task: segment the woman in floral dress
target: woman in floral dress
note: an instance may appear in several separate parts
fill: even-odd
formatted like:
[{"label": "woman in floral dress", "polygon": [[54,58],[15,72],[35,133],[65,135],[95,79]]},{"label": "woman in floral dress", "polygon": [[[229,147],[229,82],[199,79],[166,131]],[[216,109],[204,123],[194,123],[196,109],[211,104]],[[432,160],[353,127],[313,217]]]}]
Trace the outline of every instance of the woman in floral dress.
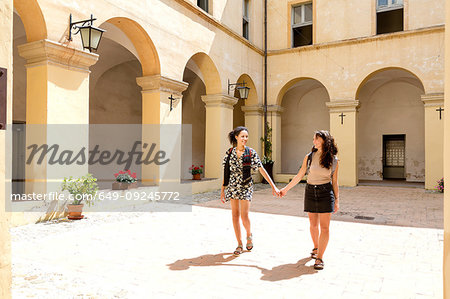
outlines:
[{"label": "woman in floral dress", "polygon": [[265,170],[257,153],[254,149],[246,146],[248,139],[248,129],[244,127],[240,126],[229,133],[229,139],[233,147],[228,150],[223,160],[224,172],[224,181],[222,185],[220,198],[223,203],[230,201],[232,210],[232,219],[236,237],[238,242],[238,246],[234,252],[234,256],[239,256],[243,251],[243,247],[241,235],[240,218],[246,231],[247,240],[246,248],[249,252],[253,248],[251,228],[249,216],[249,210],[253,192],[253,183],[250,170],[258,170],[270,185],[274,195],[279,196],[279,191]]}]

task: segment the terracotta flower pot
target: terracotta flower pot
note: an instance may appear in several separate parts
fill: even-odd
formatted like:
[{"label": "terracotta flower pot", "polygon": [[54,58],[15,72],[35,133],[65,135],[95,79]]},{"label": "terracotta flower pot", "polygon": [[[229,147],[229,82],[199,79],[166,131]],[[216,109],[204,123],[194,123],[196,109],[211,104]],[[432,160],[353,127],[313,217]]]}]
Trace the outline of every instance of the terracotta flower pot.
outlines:
[{"label": "terracotta flower pot", "polygon": [[201,174],[193,174],[193,180],[201,180]]},{"label": "terracotta flower pot", "polygon": [[72,220],[78,220],[83,218],[82,211],[84,204],[77,204],[79,205],[72,204],[68,204],[67,206],[68,214],[69,212],[68,218]]},{"label": "terracotta flower pot", "polygon": [[122,182],[113,182],[112,186],[112,190],[125,190],[135,188],[137,188],[137,182],[132,183]]}]

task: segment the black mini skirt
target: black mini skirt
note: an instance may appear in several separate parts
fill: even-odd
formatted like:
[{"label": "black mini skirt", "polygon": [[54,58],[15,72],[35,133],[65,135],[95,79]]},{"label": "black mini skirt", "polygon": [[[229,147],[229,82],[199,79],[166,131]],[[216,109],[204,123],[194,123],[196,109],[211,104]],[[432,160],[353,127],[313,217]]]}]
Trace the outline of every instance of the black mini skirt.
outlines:
[{"label": "black mini skirt", "polygon": [[319,213],[330,213],[334,212],[334,208],[335,198],[333,189],[331,183],[327,183],[320,185],[313,185],[307,184],[305,188],[304,207],[304,212]]}]

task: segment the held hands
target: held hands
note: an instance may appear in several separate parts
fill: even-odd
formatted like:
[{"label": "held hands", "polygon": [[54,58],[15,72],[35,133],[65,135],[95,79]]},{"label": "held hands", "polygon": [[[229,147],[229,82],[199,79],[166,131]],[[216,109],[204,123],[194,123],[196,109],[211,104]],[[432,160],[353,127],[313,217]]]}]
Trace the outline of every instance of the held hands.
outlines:
[{"label": "held hands", "polygon": [[275,186],[272,191],[274,196],[278,196],[276,197],[280,198],[286,195],[287,191],[288,190],[284,190],[286,189],[284,188],[280,190]]}]

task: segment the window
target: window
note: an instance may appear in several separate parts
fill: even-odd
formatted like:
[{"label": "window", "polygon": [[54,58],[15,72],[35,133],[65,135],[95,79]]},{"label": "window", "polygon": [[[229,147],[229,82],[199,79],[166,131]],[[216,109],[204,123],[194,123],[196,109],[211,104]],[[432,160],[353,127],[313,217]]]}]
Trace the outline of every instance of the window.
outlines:
[{"label": "window", "polygon": [[249,0],[243,0],[243,37],[249,40]]},{"label": "window", "polygon": [[394,32],[403,31],[403,22],[404,18],[403,7],[403,0],[377,0],[377,34],[389,33]]},{"label": "window", "polygon": [[197,6],[203,9],[204,11],[209,12],[208,3],[209,0],[197,0]]},{"label": "window", "polygon": [[312,45],[312,3],[306,3],[308,4],[303,4],[299,6],[292,7],[292,47],[296,47],[308,45]]}]

